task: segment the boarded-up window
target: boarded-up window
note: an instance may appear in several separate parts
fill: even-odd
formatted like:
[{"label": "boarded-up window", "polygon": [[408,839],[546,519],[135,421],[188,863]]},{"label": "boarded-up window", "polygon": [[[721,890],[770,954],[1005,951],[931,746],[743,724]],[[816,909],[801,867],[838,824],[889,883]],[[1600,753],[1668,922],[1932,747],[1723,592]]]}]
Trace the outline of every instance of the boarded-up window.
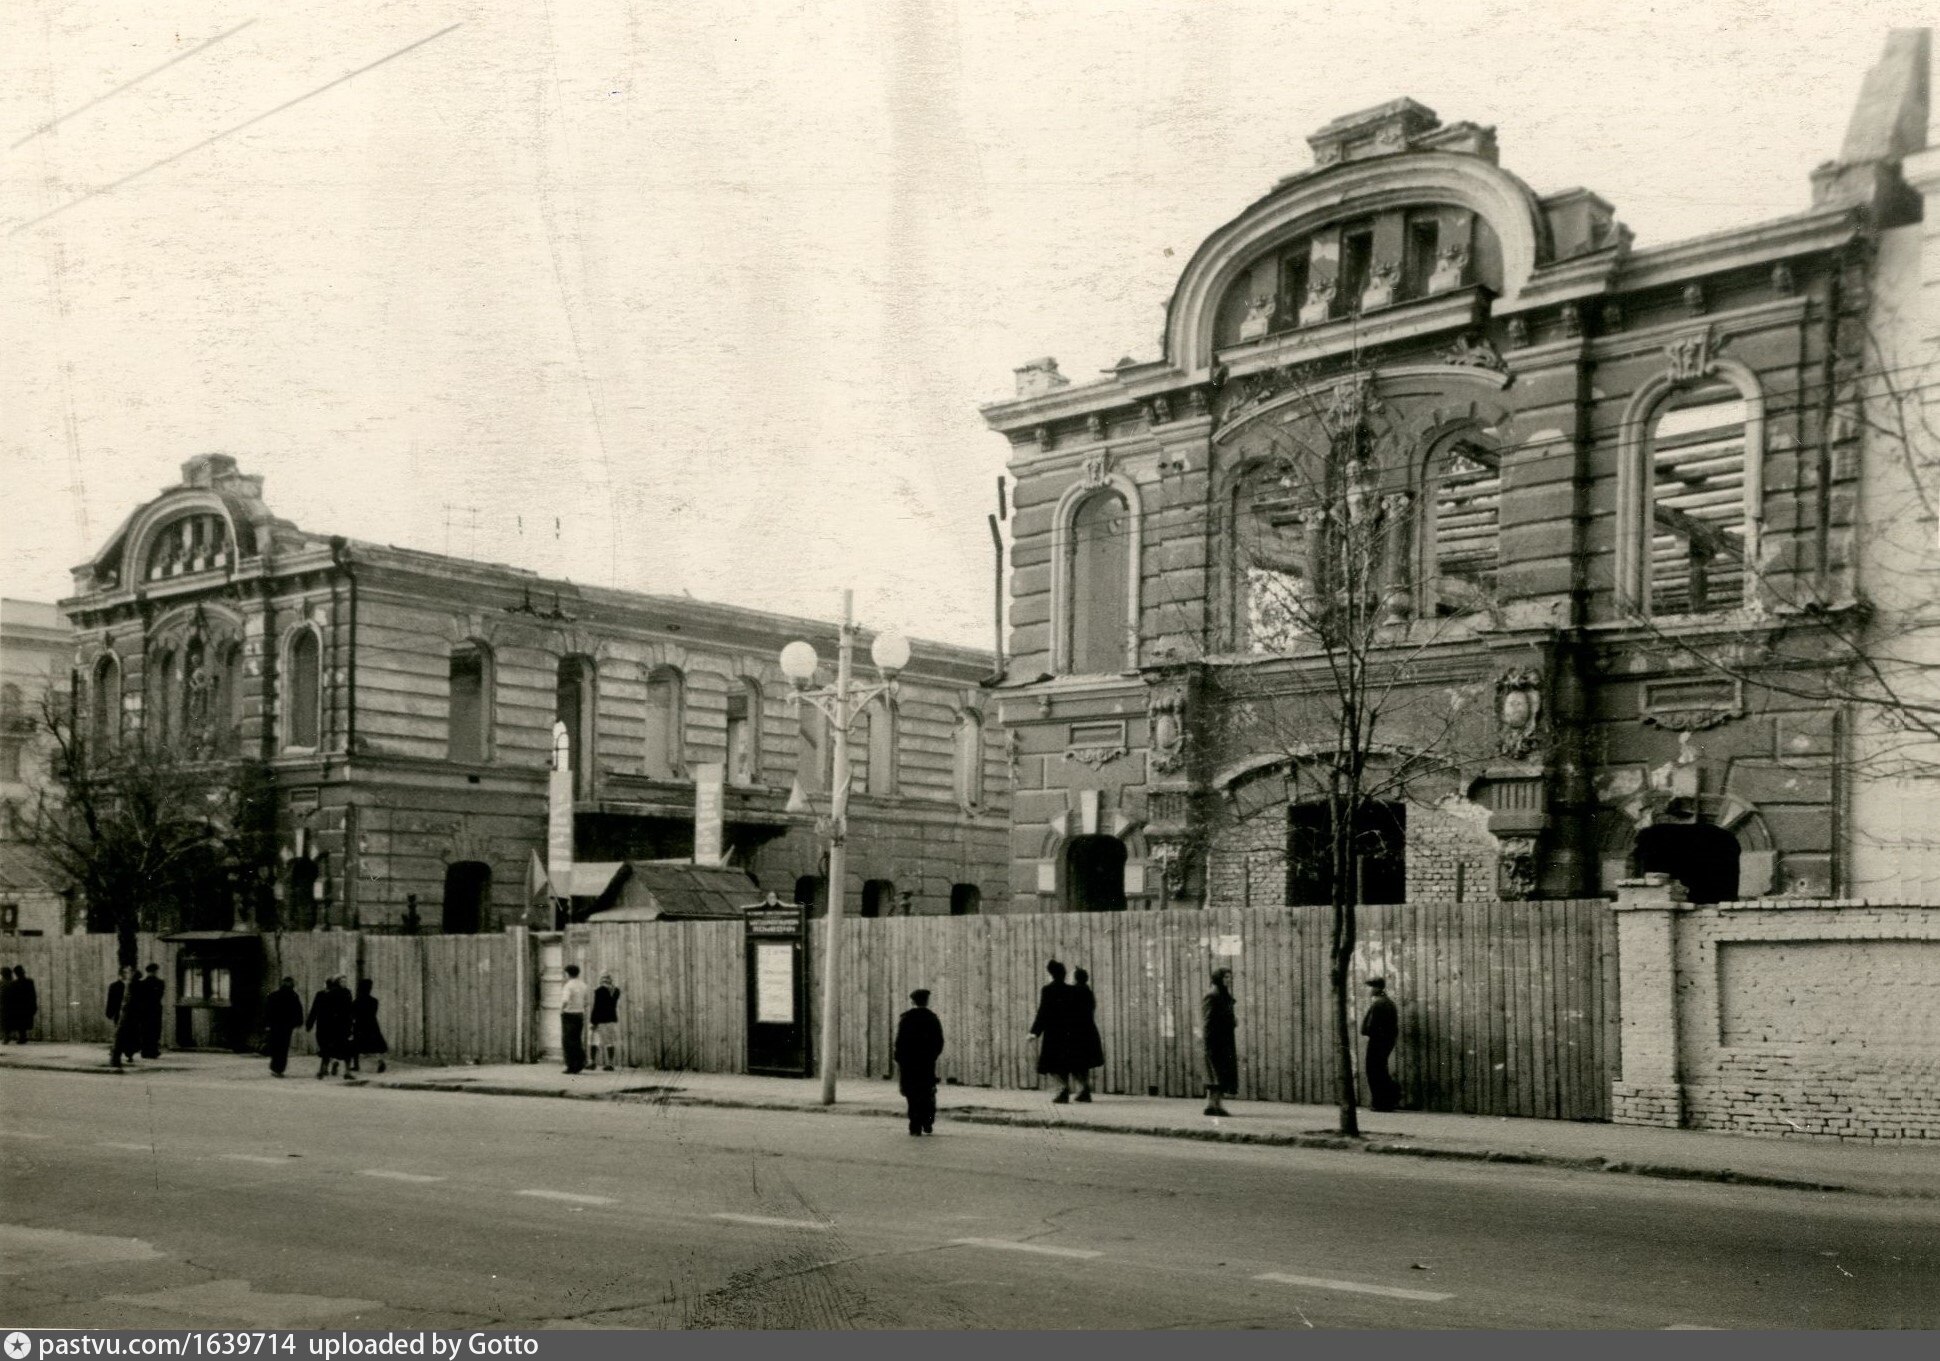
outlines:
[{"label": "boarded-up window", "polygon": [[452,652],[449,664],[450,709],[448,745],[449,759],[459,762],[478,763],[488,760],[492,705],[490,664],[484,649],[476,644],[463,644]]},{"label": "boarded-up window", "polygon": [[984,797],[984,777],[983,726],[981,715],[966,709],[958,714],[954,734],[954,775],[956,796],[959,802],[968,807],[980,806]]},{"label": "boarded-up window", "polygon": [[676,779],[681,777],[684,767],[684,681],[680,671],[663,665],[651,671],[647,683],[643,771],[651,779]]},{"label": "boarded-up window", "polygon": [[885,701],[877,706],[870,720],[867,751],[868,767],[868,787],[871,792],[883,796],[896,794],[898,781],[897,754],[899,730],[899,713],[893,703]]},{"label": "boarded-up window", "polygon": [[1293,473],[1275,464],[1262,464],[1249,471],[1235,488],[1232,578],[1234,594],[1232,628],[1235,651],[1266,653],[1286,652],[1312,631],[1311,620],[1309,527],[1314,517],[1311,496],[1303,494]]},{"label": "boarded-up window", "polygon": [[1426,542],[1422,560],[1428,568],[1428,598],[1421,603],[1424,613],[1442,616],[1470,613],[1494,594],[1498,561],[1500,480],[1499,458],[1493,451],[1470,445],[1457,445],[1437,457],[1431,470],[1430,513],[1422,520]]},{"label": "boarded-up window", "polygon": [[1735,607],[1743,603],[1745,584],[1745,539],[1746,403],[1736,389],[1725,383],[1713,382],[1675,394],[1658,410],[1649,441],[1650,490],[1647,564],[1650,608],[1653,614],[1697,613]]},{"label": "boarded-up window", "polygon": [[1065,621],[1069,640],[1070,670],[1077,674],[1122,672],[1129,664],[1129,563],[1136,546],[1129,542],[1129,519],[1125,499],[1116,491],[1102,490],[1079,504],[1071,521],[1069,620]]},{"label": "boarded-up window", "polygon": [[[1346,893],[1354,901],[1365,904],[1392,904],[1406,901],[1406,807],[1401,803],[1366,802],[1356,814],[1345,857]],[[1289,905],[1329,905],[1333,901],[1336,879],[1330,807],[1322,801],[1290,806],[1287,860]]]},{"label": "boarded-up window", "polygon": [[319,640],[313,630],[304,627],[292,638],[288,651],[284,689],[286,699],[285,746],[314,749],[318,745],[321,722],[320,707],[321,685]]}]

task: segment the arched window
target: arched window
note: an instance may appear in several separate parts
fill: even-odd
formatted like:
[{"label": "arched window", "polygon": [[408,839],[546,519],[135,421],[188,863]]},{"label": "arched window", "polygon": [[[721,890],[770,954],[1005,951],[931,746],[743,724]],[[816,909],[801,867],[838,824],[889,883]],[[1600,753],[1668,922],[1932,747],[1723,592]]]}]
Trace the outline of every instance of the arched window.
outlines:
[{"label": "arched window", "polygon": [[754,785],[760,782],[761,692],[757,682],[742,677],[728,695],[726,722],[727,778],[731,784]]},{"label": "arched window", "polygon": [[106,752],[118,746],[121,732],[122,698],[122,673],[118,658],[111,652],[98,658],[92,670],[90,727],[96,750]]},{"label": "arched window", "polygon": [[1684,886],[1691,903],[1729,902],[1738,898],[1742,847],[1731,831],[1710,823],[1657,823],[1638,832],[1635,847],[1637,873],[1663,872]]},{"label": "arched window", "polygon": [[1069,590],[1064,628],[1067,641],[1068,671],[1077,674],[1116,673],[1130,666],[1131,588],[1128,563],[1137,553],[1126,500],[1118,491],[1108,488],[1097,491],[1081,501],[1071,515],[1067,555]]},{"label": "arched window", "polygon": [[1650,521],[1647,558],[1648,610],[1655,615],[1697,613],[1734,608],[1743,603],[1746,580],[1746,402],[1734,386],[1718,380],[1674,392],[1654,413],[1647,442]]},{"label": "arched window", "polygon": [[828,889],[826,877],[814,875],[806,875],[796,878],[794,889],[794,901],[807,909],[807,915],[811,917],[825,917],[828,909]]},{"label": "arched window", "polygon": [[595,666],[592,658],[574,655],[561,658],[557,668],[555,720],[565,728],[566,752],[573,772],[575,797],[590,798],[596,785],[593,778],[595,707]]},{"label": "arched window", "polygon": [[979,915],[981,895],[979,887],[974,884],[958,883],[952,885],[950,895],[950,914],[954,916]]},{"label": "arched window", "polygon": [[180,698],[180,678],[176,656],[172,650],[164,650],[155,658],[145,705],[147,718],[144,725],[152,741],[163,746],[171,744],[179,734],[178,709]]},{"label": "arched window", "polygon": [[464,642],[452,650],[448,666],[449,688],[448,759],[455,762],[482,763],[490,760],[495,702],[493,660],[487,647],[479,642]]},{"label": "arched window", "polygon": [[822,793],[828,790],[832,760],[827,721],[820,709],[806,699],[797,700],[798,741],[796,776],[804,793]]},{"label": "arched window", "polygon": [[319,639],[314,629],[306,626],[296,631],[288,644],[283,689],[285,698],[284,721],[284,744],[285,748],[314,749],[318,747],[321,728],[321,652]]},{"label": "arched window", "polygon": [[647,679],[643,766],[643,773],[649,778],[667,780],[682,778],[684,770],[684,679],[678,670],[669,665],[653,668]]},{"label": "arched window", "polygon": [[490,865],[477,861],[460,861],[448,864],[445,877],[441,916],[441,929],[446,934],[476,934],[483,928],[488,917],[492,876]]},{"label": "arched window", "polygon": [[894,795],[898,789],[898,748],[900,719],[897,707],[891,699],[874,706],[868,731],[867,752],[868,769],[867,789],[880,796]]},{"label": "arched window", "polygon": [[1494,596],[1499,548],[1500,457],[1495,451],[1475,442],[1456,442],[1435,453],[1427,467],[1419,519],[1417,580],[1422,586],[1416,608],[1424,618],[1446,617],[1470,612]]},{"label": "arched window", "polygon": [[984,763],[983,722],[980,715],[970,709],[958,712],[954,730],[954,786],[958,802],[966,807],[980,807],[984,798]]},{"label": "arched window", "polygon": [[243,648],[241,643],[232,641],[219,645],[209,710],[216,749],[224,755],[232,755],[239,749],[243,713],[242,698],[244,675]]}]

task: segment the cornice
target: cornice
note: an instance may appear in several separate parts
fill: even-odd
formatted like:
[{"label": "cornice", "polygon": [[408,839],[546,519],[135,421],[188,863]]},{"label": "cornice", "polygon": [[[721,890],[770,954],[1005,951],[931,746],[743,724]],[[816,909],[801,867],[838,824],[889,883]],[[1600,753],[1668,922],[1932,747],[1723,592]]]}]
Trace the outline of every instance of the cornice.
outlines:
[{"label": "cornice", "polygon": [[1730,339],[1757,331],[1800,326],[1811,308],[1811,299],[1800,294],[1724,311],[1712,311],[1589,339],[1587,347],[1590,357],[1598,363],[1659,350],[1683,335],[1713,327],[1722,335]]},{"label": "cornice", "polygon": [[1856,239],[1863,229],[1859,212],[1849,207],[1820,209],[1632,253],[1617,276],[1617,288],[1624,292],[1663,286],[1722,272],[1838,248]]}]

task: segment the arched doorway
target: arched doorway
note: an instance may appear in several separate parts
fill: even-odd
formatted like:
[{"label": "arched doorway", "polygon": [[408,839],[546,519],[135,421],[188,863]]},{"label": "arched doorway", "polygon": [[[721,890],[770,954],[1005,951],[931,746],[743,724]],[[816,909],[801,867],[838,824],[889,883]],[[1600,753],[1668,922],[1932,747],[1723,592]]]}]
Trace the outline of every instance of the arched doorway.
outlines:
[{"label": "arched doorway", "polygon": [[315,860],[307,857],[298,857],[289,864],[287,894],[280,924],[284,930],[313,930],[316,926],[316,886],[320,876],[320,868]]},{"label": "arched doorway", "polygon": [[828,908],[827,880],[821,876],[807,875],[796,878],[794,889],[794,901],[804,906],[808,916],[817,918],[826,916]]},{"label": "arched doorway", "polygon": [[1124,842],[1105,834],[1074,837],[1067,845],[1065,853],[1066,885],[1066,909],[1075,912],[1124,911],[1126,906],[1124,875],[1127,853]]},{"label": "arched doorway", "polygon": [[480,931],[489,897],[491,874],[489,865],[476,861],[458,861],[447,866],[444,884],[441,930],[446,934],[475,934]]},{"label": "arched doorway", "polygon": [[981,892],[978,885],[966,883],[957,883],[952,885],[950,897],[950,914],[954,916],[979,915],[980,911]]},{"label": "arched doorway", "polygon": [[1683,885],[1690,901],[1697,903],[1730,902],[1738,897],[1741,845],[1732,832],[1710,823],[1660,823],[1638,831],[1634,856],[1638,874],[1661,872]]}]

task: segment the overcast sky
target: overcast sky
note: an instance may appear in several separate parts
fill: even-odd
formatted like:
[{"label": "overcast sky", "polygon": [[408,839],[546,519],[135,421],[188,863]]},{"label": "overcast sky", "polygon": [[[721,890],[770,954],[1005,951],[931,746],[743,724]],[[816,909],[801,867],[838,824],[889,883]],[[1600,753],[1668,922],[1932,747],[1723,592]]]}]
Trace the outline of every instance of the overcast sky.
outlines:
[{"label": "overcast sky", "polygon": [[743,3],[684,0],[169,0],[5,0],[0,16],[0,450],[9,502],[0,539],[0,594],[53,599],[106,535],[196,452],[226,451],[266,478],[271,508],[308,529],[505,561],[581,580],[828,616],[849,584],[869,622],[988,647],[992,566],[984,522],[1007,451],[976,408],[1009,392],[1013,365],[1049,353],[1080,380],[1126,355],[1155,358],[1165,297],[1198,240],[1310,157],[1304,137],[1331,117],[1406,94],[1455,119],[1497,125],[1504,164],[1544,193],[1582,183],[1611,200],[1644,247],[1803,208],[1811,166],[1834,155],[1860,81],[1892,26],[1922,23],[1930,5],[1882,0],[1541,3],[906,0]]}]

